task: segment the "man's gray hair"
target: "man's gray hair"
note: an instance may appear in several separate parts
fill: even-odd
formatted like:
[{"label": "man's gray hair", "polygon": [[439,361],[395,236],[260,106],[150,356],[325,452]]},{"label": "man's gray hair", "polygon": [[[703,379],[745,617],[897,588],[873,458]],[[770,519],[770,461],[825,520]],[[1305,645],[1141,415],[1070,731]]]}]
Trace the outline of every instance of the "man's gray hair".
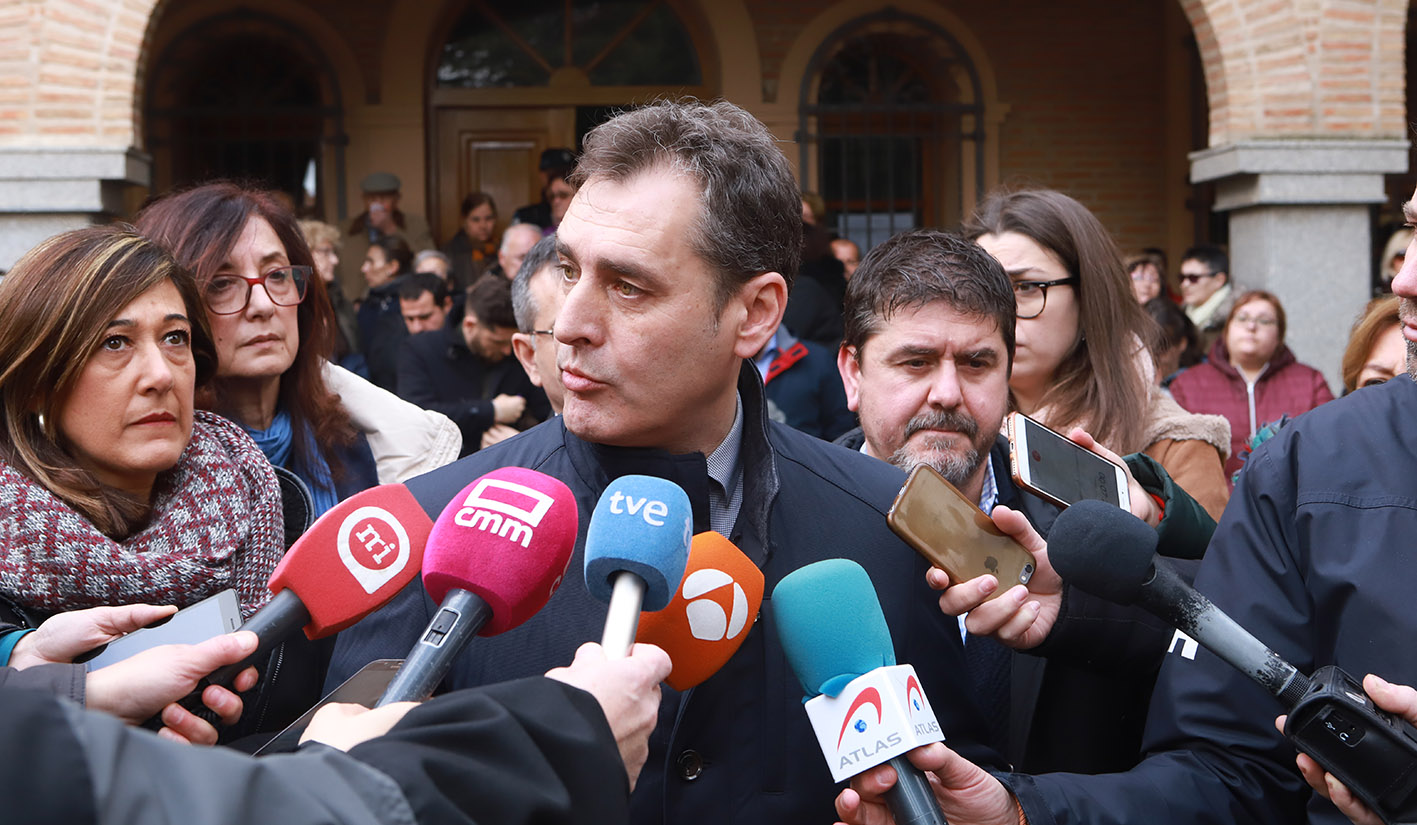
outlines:
[{"label": "man's gray hair", "polygon": [[554,233],[542,238],[527,254],[511,285],[511,293],[513,309],[519,331],[528,334],[533,332],[537,311],[530,287],[532,279],[545,268],[557,262],[556,245],[556,237]]},{"label": "man's gray hair", "polygon": [[445,266],[450,268],[452,264],[451,260],[447,254],[437,250],[422,250],[415,255],[414,265],[415,269],[420,266],[426,261],[431,259],[441,261]]},{"label": "man's gray hair", "polygon": [[792,169],[774,137],[764,125],[743,109],[725,101],[710,103],[664,100],[620,114],[588,133],[572,181],[577,186],[599,179],[621,182],[649,169],[664,169],[689,177],[701,190],[701,209],[688,240],[696,254],[717,271],[716,298],[719,309],[748,280],[769,270],[781,273],[790,288],[800,263],[803,241],[800,195]]},{"label": "man's gray hair", "polygon": [[505,250],[511,238],[514,237],[514,233],[525,233],[529,232],[534,233],[539,237],[542,231],[541,227],[534,224],[526,223],[519,223],[508,226],[504,231],[499,246],[499,250]]}]

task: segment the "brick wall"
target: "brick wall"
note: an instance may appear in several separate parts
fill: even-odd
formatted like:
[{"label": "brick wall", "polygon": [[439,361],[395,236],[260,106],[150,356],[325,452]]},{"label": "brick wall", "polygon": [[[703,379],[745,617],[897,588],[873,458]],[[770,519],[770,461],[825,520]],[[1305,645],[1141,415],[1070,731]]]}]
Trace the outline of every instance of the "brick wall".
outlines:
[{"label": "brick wall", "polygon": [[86,146],[125,147],[133,142],[135,78],[153,0],[14,0],[0,8],[0,145]]},{"label": "brick wall", "polygon": [[1405,28],[1408,2],[1400,0],[1180,0],[1196,31],[1211,90],[1211,146],[1260,137],[1392,137],[1405,135]]}]

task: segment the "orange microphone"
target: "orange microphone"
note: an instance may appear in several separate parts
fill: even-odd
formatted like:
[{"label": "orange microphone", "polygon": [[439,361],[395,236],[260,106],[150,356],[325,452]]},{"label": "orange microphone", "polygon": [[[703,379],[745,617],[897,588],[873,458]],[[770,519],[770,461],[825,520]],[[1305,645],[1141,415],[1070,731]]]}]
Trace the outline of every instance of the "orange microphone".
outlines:
[{"label": "orange microphone", "polygon": [[674,689],[683,691],[702,683],[716,672],[734,655],[748,635],[760,608],[764,592],[764,575],[732,542],[717,532],[709,531],[693,536],[684,577],[668,606],[658,612],[641,612],[635,641],[657,645],[668,653],[672,662],[672,671],[665,681]]}]

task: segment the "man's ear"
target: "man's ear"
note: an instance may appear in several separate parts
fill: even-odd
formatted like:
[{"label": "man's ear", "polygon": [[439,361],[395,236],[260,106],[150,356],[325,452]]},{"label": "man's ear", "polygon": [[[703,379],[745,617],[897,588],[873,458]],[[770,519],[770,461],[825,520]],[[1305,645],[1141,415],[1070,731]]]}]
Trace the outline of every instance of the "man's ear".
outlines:
[{"label": "man's ear", "polygon": [[1227,286],[1230,284],[1230,280],[1228,272],[1216,272],[1216,276],[1225,278],[1223,285],[1221,286]]},{"label": "man's ear", "polygon": [[538,387],[542,387],[543,383],[535,362],[535,355],[533,335],[525,333],[518,332],[513,334],[511,341],[513,352],[531,382]]},{"label": "man's ear", "polygon": [[451,310],[452,306],[452,298],[450,295],[445,297],[444,301],[442,302],[441,307],[444,312]]},{"label": "man's ear", "polygon": [[[740,358],[753,358],[758,354],[780,325],[787,304],[787,288],[785,280],[781,274],[776,272],[765,272],[753,277],[744,284],[730,302],[737,325],[734,350]],[[727,320],[731,317],[726,310],[721,319]]]},{"label": "man's ear", "polygon": [[838,350],[837,364],[850,410],[854,412],[859,412],[859,392],[861,373],[861,366],[856,356],[856,349],[843,343]]}]

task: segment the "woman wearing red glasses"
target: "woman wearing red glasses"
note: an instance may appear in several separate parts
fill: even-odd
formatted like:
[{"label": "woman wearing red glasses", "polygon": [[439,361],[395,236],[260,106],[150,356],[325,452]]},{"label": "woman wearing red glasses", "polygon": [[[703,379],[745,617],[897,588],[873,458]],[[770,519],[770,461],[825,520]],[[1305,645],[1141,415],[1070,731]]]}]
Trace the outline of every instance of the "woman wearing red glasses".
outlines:
[{"label": "woman wearing red glasses", "polygon": [[331,350],[334,319],[321,279],[314,276],[313,258],[292,214],[266,192],[247,190],[230,183],[212,183],[166,197],[145,208],[138,220],[138,230],[168,249],[198,280],[217,351],[218,367],[215,379],[196,403],[240,423],[273,464],[295,473],[309,489],[317,515],[349,495],[378,483],[375,463],[368,443],[325,380],[324,358]]}]

